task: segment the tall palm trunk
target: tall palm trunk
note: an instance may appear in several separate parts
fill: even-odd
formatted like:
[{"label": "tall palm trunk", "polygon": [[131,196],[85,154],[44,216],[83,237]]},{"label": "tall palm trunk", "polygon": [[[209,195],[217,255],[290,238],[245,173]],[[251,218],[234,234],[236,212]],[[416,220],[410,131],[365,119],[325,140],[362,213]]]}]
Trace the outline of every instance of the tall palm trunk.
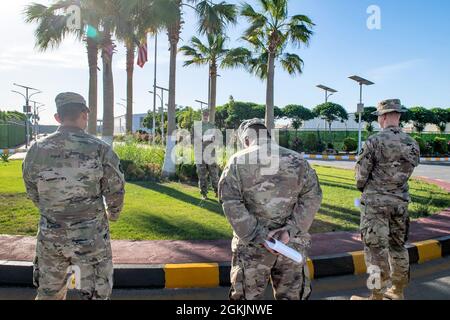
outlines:
[{"label": "tall palm trunk", "polygon": [[134,99],[133,86],[134,64],[135,54],[135,45],[131,40],[127,45],[127,64],[126,68],[127,72],[127,102],[126,125],[126,130],[127,134],[133,133],[133,103]]},{"label": "tall palm trunk", "polygon": [[210,117],[209,119],[210,123],[214,124],[215,122],[216,109],[217,83],[217,65],[215,61],[214,60],[211,64],[210,69],[210,77],[211,81],[210,92]]},{"label": "tall palm trunk", "polygon": [[172,155],[176,144],[176,136],[174,135],[176,128],[176,62],[181,29],[181,18],[178,22],[168,28],[168,33],[170,45],[170,62],[169,85],[168,115],[168,120],[167,139],[165,159],[163,169],[163,177],[170,178],[174,177],[176,173],[176,166]]},{"label": "tall palm trunk", "polygon": [[90,110],[88,128],[88,132],[93,135],[97,135],[97,108],[98,86],[98,46],[96,41],[90,38],[87,38],[87,49],[89,69],[89,106]]},{"label": "tall palm trunk", "polygon": [[[112,66],[113,54],[111,54],[104,48],[102,53],[103,67],[103,110],[103,135],[102,139],[107,143],[112,144],[113,140],[114,130],[114,84],[113,79]],[[107,38],[105,42],[107,47],[111,42],[112,44],[111,35],[109,29],[105,27],[105,33]]]},{"label": "tall palm trunk", "polygon": [[269,52],[268,63],[267,81],[266,102],[266,126],[268,130],[272,130],[275,126],[274,119],[274,87],[275,65],[275,53],[272,51]]}]

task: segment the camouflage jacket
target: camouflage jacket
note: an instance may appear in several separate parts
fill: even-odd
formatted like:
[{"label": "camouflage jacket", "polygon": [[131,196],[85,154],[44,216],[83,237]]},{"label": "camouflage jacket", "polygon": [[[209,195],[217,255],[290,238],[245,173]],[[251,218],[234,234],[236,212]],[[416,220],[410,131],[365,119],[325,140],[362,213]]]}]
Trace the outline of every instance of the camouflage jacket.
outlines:
[{"label": "camouflage jacket", "polygon": [[362,149],[357,161],[356,170],[356,176],[357,188],[364,193],[362,199],[365,203],[378,204],[395,204],[410,201],[408,181],[414,170],[418,165],[420,160],[420,150],[416,141],[405,133],[403,133],[399,127],[389,127],[378,134],[369,138]]},{"label": "camouflage jacket", "polygon": [[41,216],[49,222],[59,226],[67,224],[78,223],[104,217],[107,211],[111,220],[116,220],[122,209],[124,197],[124,187],[125,183],[123,174],[120,168],[120,160],[109,145],[77,128],[61,127],[57,132],[42,140],[35,143],[30,149],[23,164],[23,176],[29,198],[33,201],[40,210]]},{"label": "camouflage jacket", "polygon": [[275,158],[278,163],[278,169],[270,174],[264,173],[265,165],[260,161],[254,162],[248,161],[258,154],[264,154],[259,146],[250,147],[239,152],[230,159],[223,173],[219,183],[219,196],[224,212],[234,231],[233,247],[240,244],[263,243],[270,231],[276,229],[283,228],[289,232],[292,240],[298,237],[310,238],[308,232],[316,214],[320,207],[322,198],[322,193],[316,173],[299,153],[277,146],[278,156],[274,151],[271,156]]}]

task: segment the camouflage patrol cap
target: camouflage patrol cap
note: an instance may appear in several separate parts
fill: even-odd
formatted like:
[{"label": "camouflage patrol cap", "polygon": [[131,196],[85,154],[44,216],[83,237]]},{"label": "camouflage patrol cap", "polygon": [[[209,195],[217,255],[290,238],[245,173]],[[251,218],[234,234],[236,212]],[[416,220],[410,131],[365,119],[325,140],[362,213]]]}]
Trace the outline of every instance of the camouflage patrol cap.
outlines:
[{"label": "camouflage patrol cap", "polygon": [[247,132],[250,127],[256,125],[260,125],[266,127],[265,123],[261,119],[253,118],[255,119],[246,120],[241,124],[238,130],[238,136],[241,142],[243,142],[246,137]]},{"label": "camouflage patrol cap", "polygon": [[88,107],[87,106],[85,99],[80,95],[76,93],[70,92],[66,92],[58,95],[55,99],[55,101],[58,112],[63,109],[65,108],[69,108],[78,107],[85,111],[89,112],[90,111]]},{"label": "camouflage patrol cap", "polygon": [[403,107],[400,100],[398,99],[388,99],[390,100],[385,100],[379,103],[377,109],[377,111],[373,113],[373,115],[380,116],[385,114],[394,112],[398,113],[402,113],[406,112],[406,108]]}]

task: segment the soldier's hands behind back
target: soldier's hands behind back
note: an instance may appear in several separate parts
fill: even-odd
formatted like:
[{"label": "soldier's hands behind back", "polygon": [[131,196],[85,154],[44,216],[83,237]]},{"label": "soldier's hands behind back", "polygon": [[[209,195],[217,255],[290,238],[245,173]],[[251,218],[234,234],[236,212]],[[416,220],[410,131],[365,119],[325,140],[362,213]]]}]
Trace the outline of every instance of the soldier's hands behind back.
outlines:
[{"label": "soldier's hands behind back", "polygon": [[[277,240],[285,244],[288,244],[290,241],[290,236],[288,231],[283,229],[279,229],[269,232],[267,241],[271,241],[273,239]],[[264,243],[264,247],[271,253],[275,255],[279,255],[280,254],[276,252],[271,249]]]},{"label": "soldier's hands behind back", "polygon": [[270,239],[274,239],[279,241],[287,245],[290,241],[290,236],[288,231],[284,229],[278,229],[270,232],[269,231],[268,238]]}]

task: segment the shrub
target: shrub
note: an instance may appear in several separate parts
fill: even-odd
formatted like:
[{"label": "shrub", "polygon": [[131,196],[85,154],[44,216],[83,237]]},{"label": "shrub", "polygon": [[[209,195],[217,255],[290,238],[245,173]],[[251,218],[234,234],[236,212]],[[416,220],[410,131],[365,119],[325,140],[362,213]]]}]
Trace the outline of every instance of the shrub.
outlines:
[{"label": "shrub", "polygon": [[297,137],[296,137],[292,143],[291,148],[293,150],[297,152],[304,152],[304,144],[302,140]]},{"label": "shrub", "polygon": [[8,153],[2,153],[0,156],[1,160],[6,163],[9,162],[9,159],[11,155]]},{"label": "shrub", "polygon": [[318,153],[322,153],[325,149],[325,144],[319,139],[317,135],[313,133],[310,133],[305,136],[304,145],[305,152]]},{"label": "shrub", "polygon": [[178,177],[181,181],[186,181],[190,182],[198,180],[196,166],[194,163],[184,163],[182,164],[177,165],[176,169],[176,173]]},{"label": "shrub", "polygon": [[143,169],[131,161],[126,161],[121,160],[121,164],[123,168],[124,172],[125,178],[128,181],[135,181],[144,180],[145,178],[145,173]]},{"label": "shrub", "polygon": [[290,136],[288,132],[284,134],[279,133],[279,144],[280,146],[285,148],[289,148],[289,142]]},{"label": "shrub", "polygon": [[448,145],[446,139],[437,137],[433,140],[432,146],[434,153],[438,154],[443,155],[447,154],[448,150]]},{"label": "shrub", "polygon": [[130,161],[138,166],[142,167],[148,164],[157,164],[163,166],[165,152],[164,148],[160,146],[140,145],[136,143],[126,143],[115,145],[115,149],[120,159]]},{"label": "shrub", "polygon": [[432,149],[430,146],[422,137],[418,136],[413,136],[413,137],[419,145],[421,155],[427,155],[431,153]]},{"label": "shrub", "polygon": [[343,151],[348,152],[352,152],[357,150],[358,148],[358,143],[356,139],[349,137],[345,139],[343,143]]}]

